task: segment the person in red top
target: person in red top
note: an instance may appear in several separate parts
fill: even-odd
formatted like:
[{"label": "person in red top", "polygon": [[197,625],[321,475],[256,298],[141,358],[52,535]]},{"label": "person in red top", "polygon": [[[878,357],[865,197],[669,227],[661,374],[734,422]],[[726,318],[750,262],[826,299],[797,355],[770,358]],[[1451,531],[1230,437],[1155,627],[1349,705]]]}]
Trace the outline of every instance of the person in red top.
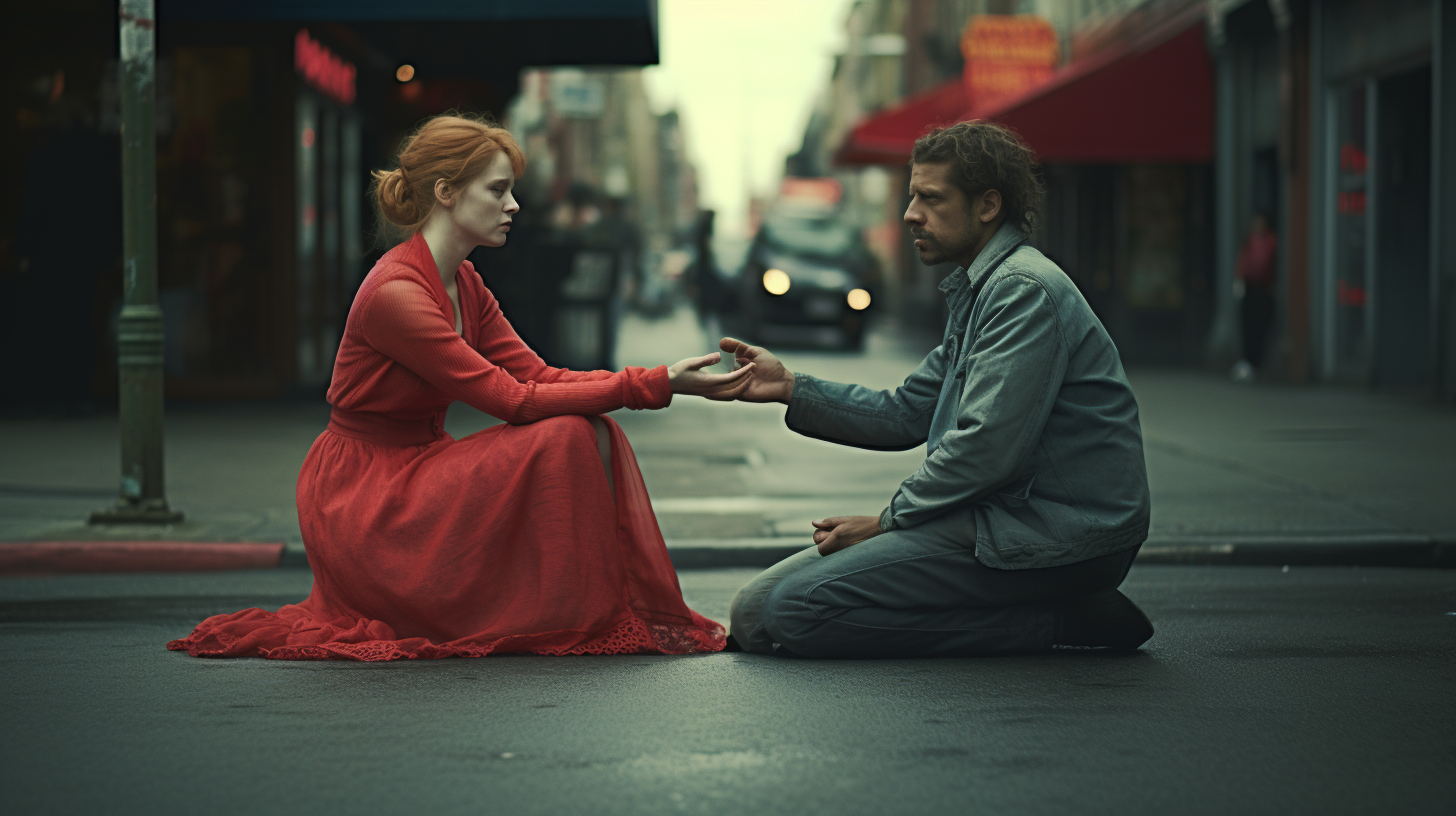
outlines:
[{"label": "person in red top", "polygon": [[1246,382],[1252,380],[1255,371],[1263,365],[1268,335],[1276,310],[1274,291],[1278,248],[1277,235],[1271,228],[1268,217],[1265,213],[1257,212],[1252,217],[1249,231],[1237,259],[1235,293],[1240,299],[1240,310],[1243,356],[1235,365],[1231,375],[1237,381]]},{"label": "person in red top", "polygon": [[[478,656],[506,652],[547,654],[686,653],[722,650],[725,629],[686,607],[631,447],[607,411],[666,408],[675,392],[731,400],[752,378],[750,369],[715,375],[700,370],[720,359],[717,353],[651,369],[582,372],[548,367],[516,334],[466,256],[477,246],[502,246],[518,208],[511,190],[526,161],[510,133],[485,121],[447,115],[427,121],[401,150],[398,169],[374,174],[381,213],[414,235],[382,257],[362,283],[351,307],[327,395],[332,418],[305,458],[296,487],[299,522],[315,581],[308,599],[272,612],[255,608],[209,618],[167,648],[199,656],[376,660]],[[457,441],[442,429],[447,407],[458,399],[505,422]]]}]

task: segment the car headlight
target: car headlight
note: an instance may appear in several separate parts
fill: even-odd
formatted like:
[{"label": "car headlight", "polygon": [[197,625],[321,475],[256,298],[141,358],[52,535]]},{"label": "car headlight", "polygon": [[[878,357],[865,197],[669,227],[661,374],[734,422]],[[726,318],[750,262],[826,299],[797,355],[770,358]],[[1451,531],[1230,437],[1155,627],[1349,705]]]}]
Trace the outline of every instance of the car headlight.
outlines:
[{"label": "car headlight", "polygon": [[865,289],[859,288],[855,288],[848,293],[846,299],[850,308],[857,311],[861,311],[869,307],[872,299],[870,294]]},{"label": "car headlight", "polygon": [[789,275],[781,269],[771,268],[763,272],[762,281],[765,290],[774,295],[782,295],[790,289],[791,283]]}]

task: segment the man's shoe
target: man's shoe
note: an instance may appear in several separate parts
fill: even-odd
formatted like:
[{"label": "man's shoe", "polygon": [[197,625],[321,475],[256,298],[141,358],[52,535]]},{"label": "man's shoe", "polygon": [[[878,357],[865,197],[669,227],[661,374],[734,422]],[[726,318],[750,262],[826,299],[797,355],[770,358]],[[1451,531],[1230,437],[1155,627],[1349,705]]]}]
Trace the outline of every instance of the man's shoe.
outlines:
[{"label": "man's shoe", "polygon": [[1058,606],[1055,613],[1054,646],[1101,647],[1125,651],[1135,650],[1152,637],[1154,630],[1148,618],[1136,605],[1116,589],[1068,600]]}]

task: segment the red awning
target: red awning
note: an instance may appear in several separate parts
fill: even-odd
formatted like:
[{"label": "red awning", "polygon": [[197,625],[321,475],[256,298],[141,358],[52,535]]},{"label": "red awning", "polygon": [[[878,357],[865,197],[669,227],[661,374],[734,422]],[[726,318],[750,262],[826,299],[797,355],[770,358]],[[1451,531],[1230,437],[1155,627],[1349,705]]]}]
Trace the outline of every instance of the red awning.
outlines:
[{"label": "red awning", "polygon": [[1184,17],[1120,46],[1116,46],[1064,67],[1044,84],[1021,95],[972,111],[968,118],[996,120],[1015,129],[1037,153],[1041,162],[1070,163],[1208,162],[1213,158],[1213,74],[1202,22],[1191,23]]},{"label": "red awning", "polygon": [[934,126],[950,124],[965,118],[968,105],[963,81],[957,77],[867,118],[856,125],[834,157],[837,164],[902,164],[908,161],[914,141]]},{"label": "red awning", "polygon": [[932,127],[974,118],[995,120],[1013,127],[1031,145],[1042,162],[1069,163],[1207,162],[1213,157],[1213,75],[1199,6],[1140,36],[1063,67],[1045,83],[1020,95],[970,110],[961,78],[954,79],[859,122],[834,156],[839,164],[898,164],[908,161],[914,141]]}]

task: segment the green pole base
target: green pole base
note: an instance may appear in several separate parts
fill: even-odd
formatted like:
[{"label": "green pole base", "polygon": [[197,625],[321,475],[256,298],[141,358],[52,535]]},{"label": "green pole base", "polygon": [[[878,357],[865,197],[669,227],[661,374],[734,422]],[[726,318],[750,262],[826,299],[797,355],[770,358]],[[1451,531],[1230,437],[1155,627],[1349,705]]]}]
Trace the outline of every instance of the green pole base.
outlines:
[{"label": "green pole base", "polygon": [[165,525],[179,523],[184,519],[184,513],[169,508],[164,501],[157,503],[132,503],[122,501],[113,507],[92,512],[87,523],[94,525],[135,524]]}]

